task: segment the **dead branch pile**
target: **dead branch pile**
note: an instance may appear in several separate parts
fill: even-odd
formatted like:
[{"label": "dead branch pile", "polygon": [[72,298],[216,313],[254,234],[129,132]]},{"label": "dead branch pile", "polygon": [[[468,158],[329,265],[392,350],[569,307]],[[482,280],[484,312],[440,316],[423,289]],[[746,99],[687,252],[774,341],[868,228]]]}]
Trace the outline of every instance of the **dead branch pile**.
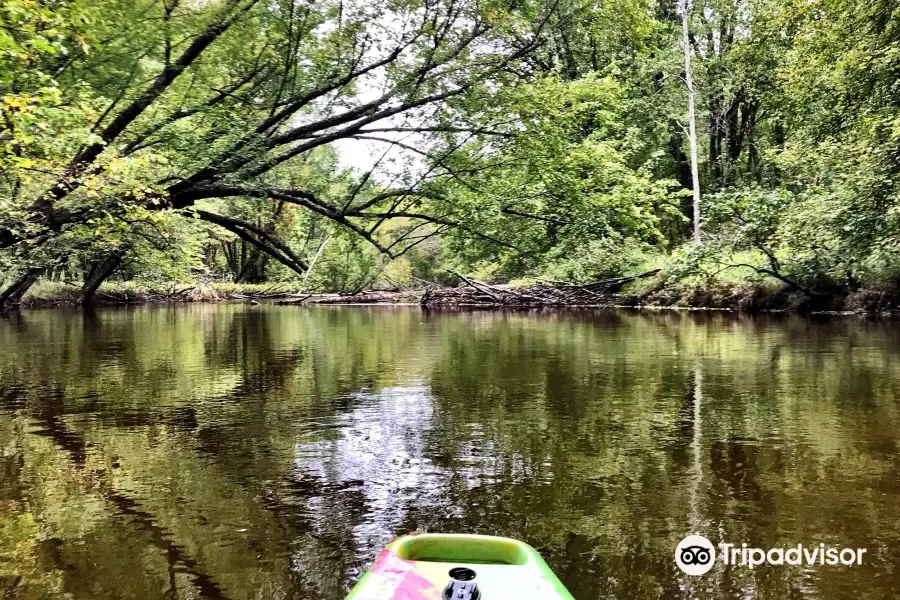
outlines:
[{"label": "dead branch pile", "polygon": [[366,291],[353,294],[337,294],[319,293],[302,295],[298,294],[292,300],[276,300],[274,304],[282,305],[305,304],[383,304],[410,302],[418,302],[421,292],[413,290],[404,292],[384,291]]},{"label": "dead branch pile", "polygon": [[192,300],[197,287],[191,286],[182,287],[172,283],[169,287],[152,290],[127,290],[97,291],[95,295],[98,302],[105,304],[159,303],[187,302]]},{"label": "dead branch pile", "polygon": [[593,306],[613,303],[618,292],[624,285],[635,280],[655,275],[660,269],[655,269],[641,274],[609,278],[585,284],[576,284],[552,281],[541,281],[528,286],[513,288],[506,286],[493,286],[451,271],[450,273],[460,278],[462,284],[453,288],[436,285],[428,286],[421,299],[422,306],[479,306],[534,307]]}]

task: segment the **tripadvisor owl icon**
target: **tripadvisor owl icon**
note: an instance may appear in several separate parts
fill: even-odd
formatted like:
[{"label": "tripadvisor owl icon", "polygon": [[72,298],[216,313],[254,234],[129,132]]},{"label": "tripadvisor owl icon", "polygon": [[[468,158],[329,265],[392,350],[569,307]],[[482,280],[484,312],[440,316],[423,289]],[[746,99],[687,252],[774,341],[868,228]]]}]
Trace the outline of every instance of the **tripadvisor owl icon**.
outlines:
[{"label": "tripadvisor owl icon", "polygon": [[683,572],[689,575],[702,575],[706,573],[711,569],[715,562],[715,550],[713,544],[705,537],[698,535],[690,535],[682,540],[675,549],[675,559],[678,566]]}]

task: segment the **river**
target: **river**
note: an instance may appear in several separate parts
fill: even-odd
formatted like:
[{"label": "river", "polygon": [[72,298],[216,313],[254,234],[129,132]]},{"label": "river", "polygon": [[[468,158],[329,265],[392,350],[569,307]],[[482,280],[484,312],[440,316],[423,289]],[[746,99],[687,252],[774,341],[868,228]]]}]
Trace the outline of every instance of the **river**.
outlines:
[{"label": "river", "polygon": [[[384,544],[396,535],[415,530],[486,533],[520,538],[536,547],[578,600],[658,598],[881,599],[900,597],[900,325],[852,318],[805,318],[676,312],[426,313],[414,307],[293,307],[212,304],[111,309],[28,311],[0,318],[0,591],[13,598],[196,598],[340,600]],[[704,576],[688,578],[674,563],[675,544],[692,532],[741,547],[835,546],[867,549],[862,565],[718,566]]]}]

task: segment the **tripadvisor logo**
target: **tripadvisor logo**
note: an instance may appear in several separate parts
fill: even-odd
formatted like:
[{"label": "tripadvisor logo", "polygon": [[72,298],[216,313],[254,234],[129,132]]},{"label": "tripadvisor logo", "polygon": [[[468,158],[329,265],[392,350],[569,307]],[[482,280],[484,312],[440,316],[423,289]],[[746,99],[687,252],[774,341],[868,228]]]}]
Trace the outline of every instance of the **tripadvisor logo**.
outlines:
[{"label": "tripadvisor logo", "polygon": [[682,540],[676,548],[675,555],[676,563],[682,571],[689,575],[703,575],[711,569],[715,561],[715,550],[712,543],[705,537],[698,535],[690,535]]},{"label": "tripadvisor logo", "polygon": [[[831,566],[842,565],[846,566],[861,565],[867,548],[844,548],[826,547],[824,543],[808,547],[801,544],[787,548],[773,548],[766,550],[750,547],[745,543],[738,546],[728,543],[719,543],[718,547],[720,551],[719,555],[723,564],[730,566],[746,567],[750,569],[764,564],[775,565],[824,565]],[[690,535],[682,540],[677,546],[675,552],[676,565],[687,575],[703,575],[713,567],[716,559],[716,550],[711,541],[701,535]]]}]

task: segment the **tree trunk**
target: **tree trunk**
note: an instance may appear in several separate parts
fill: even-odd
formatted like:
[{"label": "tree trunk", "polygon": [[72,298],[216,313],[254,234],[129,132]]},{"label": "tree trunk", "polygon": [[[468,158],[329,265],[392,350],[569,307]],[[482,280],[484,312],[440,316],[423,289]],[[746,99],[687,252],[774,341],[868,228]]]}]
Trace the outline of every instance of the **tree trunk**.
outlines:
[{"label": "tree trunk", "polygon": [[[784,148],[786,140],[786,132],[782,122],[779,121],[775,123],[773,130],[773,143],[776,150],[780,153]],[[773,183],[776,185],[780,183],[781,178],[781,174],[777,160],[772,162],[772,169]]]},{"label": "tree trunk", "polygon": [[18,304],[24,295],[37,280],[41,274],[41,269],[33,268],[24,272],[20,278],[12,282],[13,283],[0,293],[0,309],[13,304]]},{"label": "tree trunk", "polygon": [[756,139],[757,107],[755,104],[749,119],[745,137],[747,149],[747,168],[749,176],[758,184],[762,184],[762,174],[760,170],[760,162],[759,151]]},{"label": "tree trunk", "polygon": [[[692,175],[690,158],[684,151],[684,130],[683,125],[676,120],[672,119],[669,124],[669,131],[668,150],[673,163],[674,175],[681,187],[685,189],[692,189]],[[691,223],[693,212],[692,199],[688,197],[681,197],[679,203],[681,213],[687,220],[687,224],[678,223],[677,231],[672,241],[679,242],[686,236],[690,236],[693,228]]]},{"label": "tree trunk", "polygon": [[259,284],[265,282],[265,269],[268,261],[269,255],[264,253],[257,248],[250,248],[246,255],[245,262],[242,267],[234,278],[234,283]]},{"label": "tree trunk", "polygon": [[688,157],[683,150],[683,126],[675,120],[671,120],[669,126],[669,141],[668,139],[669,152],[673,162],[675,179],[685,188],[689,190],[692,186],[692,180],[691,165]]},{"label": "tree trunk", "polygon": [[[240,269],[235,272],[234,283],[244,283],[255,284],[264,283],[266,279],[265,271],[270,255],[253,246],[248,253],[242,255],[242,264]],[[264,228],[260,218],[257,221],[256,226],[263,229],[266,233],[273,234],[286,202],[279,200],[276,204],[273,212]],[[242,248],[245,246],[242,241]]]},{"label": "tree trunk", "polygon": [[329,234],[328,236],[322,243],[317,250],[314,256],[310,262],[307,270],[302,280],[302,286],[305,287],[307,281],[313,269],[318,261],[326,246],[329,243],[332,236]]},{"label": "tree trunk", "polygon": [[91,302],[95,293],[101,284],[121,266],[124,252],[120,250],[116,250],[94,265],[84,283],[77,302],[82,306]]},{"label": "tree trunk", "polygon": [[240,270],[240,266],[238,263],[238,259],[236,250],[237,242],[228,241],[230,242],[221,242],[221,246],[226,260],[227,266],[233,277],[236,277]]},{"label": "tree trunk", "polygon": [[688,21],[690,8],[687,0],[681,0],[682,23],[685,67],[685,78],[688,94],[688,109],[691,164],[693,199],[693,239],[696,244],[701,242],[699,175],[697,153],[697,142],[694,93],[691,68],[691,50]]},{"label": "tree trunk", "polygon": [[714,98],[709,101],[709,110],[708,121],[709,129],[708,152],[709,174],[707,185],[709,191],[714,191],[719,188],[722,178],[722,147],[723,129],[720,122],[720,116],[721,106],[720,99]]}]

